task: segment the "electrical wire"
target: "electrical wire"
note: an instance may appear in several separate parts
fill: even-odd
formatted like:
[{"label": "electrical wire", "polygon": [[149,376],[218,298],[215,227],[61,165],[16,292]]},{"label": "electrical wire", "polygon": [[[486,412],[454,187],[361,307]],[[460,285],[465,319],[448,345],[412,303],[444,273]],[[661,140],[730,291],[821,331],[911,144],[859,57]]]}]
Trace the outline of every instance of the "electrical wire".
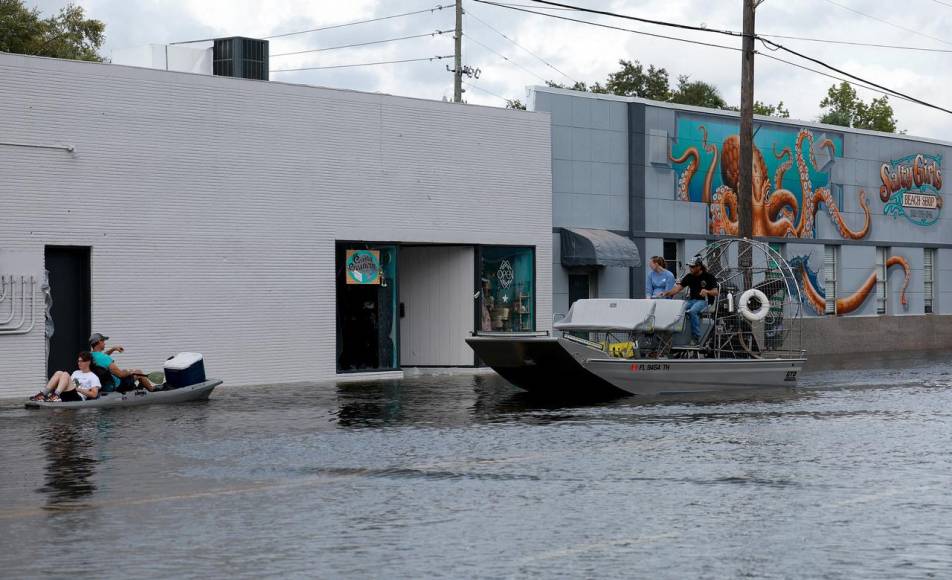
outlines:
[{"label": "electrical wire", "polygon": [[834,1],[835,0],[823,0],[828,3],[835,6],[861,16],[880,22],[898,29],[925,37],[942,43],[948,45],[952,45],[952,43],[937,37],[932,36],[916,30],[902,26],[881,18],[864,13]]},{"label": "electrical wire", "polygon": [[929,103],[857,76],[835,67],[815,58],[805,55],[765,38],[758,38],[762,43],[771,45],[779,49],[814,63],[860,82],[865,83],[889,94],[901,97],[926,107],[952,114],[952,110],[936,105]]},{"label": "electrical wire", "polygon": [[[735,36],[743,36],[742,32],[725,29],[716,29],[659,21],[604,11],[590,9],[543,0],[533,0],[537,3],[562,7],[568,9],[639,21],[658,25],[675,27],[698,31],[713,32]],[[913,50],[933,52],[952,52],[952,50],[942,49],[933,49],[922,47],[916,47],[845,41],[769,34],[757,34],[763,36],[825,43],[908,50]],[[830,3],[840,7],[891,25],[893,23],[868,15],[864,14],[830,0],[824,0]],[[947,44],[952,44],[936,37],[929,36],[908,28],[898,27],[906,31],[916,33]]]},{"label": "electrical wire", "polygon": [[465,15],[474,19],[498,34],[511,43],[529,54],[547,66],[571,81],[575,84],[579,82],[568,75],[544,59],[540,57],[528,49],[522,46],[497,29],[474,14],[470,10],[466,10]]},{"label": "electrical wire", "polygon": [[290,72],[297,71],[320,70],[345,68],[391,64],[449,59],[454,58],[455,55],[438,56],[398,60],[351,64],[310,67],[287,69],[272,69],[268,72]]},{"label": "electrical wire", "polygon": [[952,7],[952,4],[944,2],[940,0],[932,0],[938,4],[949,7]]},{"label": "electrical wire", "polygon": [[498,56],[512,65],[534,76],[539,79],[544,83],[547,82],[547,79],[519,64],[476,39],[467,33],[463,33],[463,38],[472,41]]},{"label": "electrical wire", "polygon": [[526,8],[533,7],[550,10],[573,10],[572,8],[550,7],[541,7],[530,5],[520,4],[504,3],[503,5],[511,7],[522,7]]},{"label": "electrical wire", "polygon": [[270,57],[277,57],[295,55],[316,52],[328,51],[346,48],[359,47],[418,38],[426,37],[430,36],[433,37],[455,31],[451,30],[436,30],[435,32],[380,40],[321,48],[311,49],[285,53],[271,54]]},{"label": "electrical wire", "polygon": [[269,36],[260,37],[266,39],[284,38],[290,36],[339,28],[374,22],[409,16],[419,14],[430,12],[431,13],[449,7],[442,5],[438,5],[431,8],[376,18],[349,22],[335,25],[331,25],[312,29],[290,32]]},{"label": "electrical wire", "polygon": [[513,99],[508,99],[488,90],[481,87],[471,82],[467,81],[460,81],[465,85],[472,88],[476,89],[487,94],[500,99],[508,103]]},{"label": "electrical wire", "polygon": [[626,19],[651,24],[688,30],[719,34],[738,37],[745,36],[742,32],[727,30],[723,30],[697,26],[662,21],[598,10],[553,2],[549,0],[532,0],[536,3],[570,9],[577,11],[590,13]]},{"label": "electrical wire", "polygon": [[943,53],[952,53],[952,49],[947,49],[894,45],[870,43],[824,39],[774,34],[757,33],[757,36],[764,37],[797,40],[811,42],[868,47],[901,50]]},{"label": "electrical wire", "polygon": [[[431,13],[449,7],[448,5],[438,5],[431,8],[387,16],[370,19],[355,21],[299,31],[288,32],[270,36],[260,36],[255,38],[267,40],[309,33],[340,28],[379,21],[397,18],[430,12]],[[170,45],[181,44],[185,44],[218,40],[221,37],[209,38],[185,41],[173,42],[169,43]]]},{"label": "electrical wire", "polygon": [[[754,36],[759,40],[770,50],[782,50],[858,81],[874,87],[879,90],[924,106],[952,114],[952,110],[926,102],[911,96],[854,75],[820,60],[806,55],[763,37]],[[586,9],[579,10],[624,18],[646,20],[602,11],[593,11]],[[514,10],[531,11],[503,6],[497,3],[486,0],[473,0],[477,2],[496,5]],[[551,2],[547,0],[533,0],[545,4],[551,4],[564,7],[568,5]],[[553,18],[566,18],[557,15],[544,13],[535,12],[533,13]],[[666,25],[696,29],[696,27],[666,23]],[[705,44],[685,39],[677,39],[685,42]],[[596,23],[581,21],[588,24],[597,25]],[[733,48],[716,45],[722,48]]]},{"label": "electrical wire", "polygon": [[[877,93],[881,93],[883,91],[867,85],[825,72],[778,57],[774,55],[764,53],[759,51],[754,51],[758,55],[770,59],[823,76],[836,80]],[[911,102],[915,102],[903,96],[893,95],[898,99]]]},{"label": "electrical wire", "polygon": [[555,14],[540,12],[516,7],[487,0],[473,0],[473,1],[517,11],[538,15],[561,20],[585,24],[602,28],[632,33],[651,37],[671,40],[715,48],[737,51],[741,51],[740,47],[734,47],[694,40],[653,33],[595,22],[562,16]]}]

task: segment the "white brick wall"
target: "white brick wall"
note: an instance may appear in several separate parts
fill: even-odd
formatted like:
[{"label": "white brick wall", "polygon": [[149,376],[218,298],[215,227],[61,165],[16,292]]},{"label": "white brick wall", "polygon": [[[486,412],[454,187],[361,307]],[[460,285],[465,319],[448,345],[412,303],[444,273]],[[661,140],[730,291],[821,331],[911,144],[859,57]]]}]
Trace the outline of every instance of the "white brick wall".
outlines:
[{"label": "white brick wall", "polygon": [[[120,364],[155,370],[170,353],[191,349],[205,353],[207,372],[233,385],[331,378],[335,372],[334,240],[534,245],[537,249],[537,319],[540,330],[551,322],[551,211],[550,130],[548,115],[310,87],[0,54],[0,273],[41,275],[45,245],[92,246],[92,327],[127,346]],[[45,377],[44,340],[39,328],[26,336],[0,336],[0,397],[32,392]],[[9,143],[73,144],[76,152],[5,145]]]}]

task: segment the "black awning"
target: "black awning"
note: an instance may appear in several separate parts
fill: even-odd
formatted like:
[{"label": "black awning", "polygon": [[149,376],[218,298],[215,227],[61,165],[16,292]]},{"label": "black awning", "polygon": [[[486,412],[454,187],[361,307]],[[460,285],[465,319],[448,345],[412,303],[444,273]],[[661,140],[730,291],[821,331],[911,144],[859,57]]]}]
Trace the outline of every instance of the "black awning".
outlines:
[{"label": "black awning", "polygon": [[561,264],[567,267],[592,266],[637,267],[641,265],[640,255],[636,245],[631,239],[606,230],[570,228],[562,228],[561,233]]}]

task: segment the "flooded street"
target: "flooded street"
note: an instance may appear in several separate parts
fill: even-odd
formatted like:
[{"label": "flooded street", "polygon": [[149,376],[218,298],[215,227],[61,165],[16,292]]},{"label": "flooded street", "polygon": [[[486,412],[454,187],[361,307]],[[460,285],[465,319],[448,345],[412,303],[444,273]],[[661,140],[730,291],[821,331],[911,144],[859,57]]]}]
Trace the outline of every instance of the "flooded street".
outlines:
[{"label": "flooded street", "polygon": [[104,410],[24,410],[20,401],[5,401],[0,409],[0,436],[4,440],[0,476],[0,570],[9,578],[56,576],[123,577],[422,577],[871,578],[949,577],[952,570],[952,368],[948,353],[857,360],[845,365],[816,360],[797,391],[729,401],[641,401],[631,398],[593,404],[532,400],[493,375],[424,377],[380,384],[218,389],[207,403]]}]

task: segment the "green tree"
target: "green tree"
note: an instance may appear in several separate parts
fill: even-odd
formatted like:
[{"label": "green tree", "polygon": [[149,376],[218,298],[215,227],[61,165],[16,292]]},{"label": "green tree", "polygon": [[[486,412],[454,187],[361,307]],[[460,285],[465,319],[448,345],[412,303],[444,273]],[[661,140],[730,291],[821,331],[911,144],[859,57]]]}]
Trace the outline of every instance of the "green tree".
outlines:
[{"label": "green tree", "polygon": [[681,75],[678,79],[678,85],[671,95],[670,102],[687,105],[719,109],[723,109],[727,108],[727,103],[721,96],[718,89],[713,85],[700,81],[691,81],[687,75]]},{"label": "green tree", "polygon": [[831,86],[828,90],[827,96],[820,101],[820,108],[825,110],[819,119],[821,123],[887,132],[896,132],[897,124],[893,110],[886,95],[874,99],[868,104],[858,97],[856,90],[849,83],[844,82],[840,84]]},{"label": "green tree", "polygon": [[[638,61],[619,60],[620,70],[610,73],[604,85],[597,82],[589,85],[584,82],[576,82],[571,85],[546,80],[547,85],[551,87],[597,93],[605,93],[623,96],[631,96],[666,102],[718,109],[739,110],[737,106],[728,106],[715,85],[701,81],[693,81],[686,75],[679,76],[677,86],[672,90],[669,85],[669,74],[665,69],[650,65],[646,68]],[[756,101],[753,106],[755,114],[787,118],[790,114],[781,101],[776,105]]]},{"label": "green tree", "polygon": [[[668,72],[663,68],[657,68],[650,64],[647,69],[638,61],[619,60],[622,69],[610,74],[602,91],[592,91],[624,96],[629,96],[661,101],[669,101],[671,97]],[[599,86],[597,82],[595,86]]]},{"label": "green tree", "polygon": [[755,101],[753,108],[753,112],[758,115],[779,117],[782,118],[789,118],[790,114],[788,110],[784,106],[782,99],[777,105],[773,105],[761,102],[762,101]]},{"label": "green tree", "polygon": [[86,18],[82,7],[70,4],[60,10],[57,15],[44,19],[37,8],[27,9],[22,0],[0,0],[0,51],[13,53],[92,61],[101,61],[105,59],[97,53],[104,40],[105,24],[98,20]]},{"label": "green tree", "polygon": [[506,108],[509,109],[526,110],[526,105],[519,99],[506,99]]}]

